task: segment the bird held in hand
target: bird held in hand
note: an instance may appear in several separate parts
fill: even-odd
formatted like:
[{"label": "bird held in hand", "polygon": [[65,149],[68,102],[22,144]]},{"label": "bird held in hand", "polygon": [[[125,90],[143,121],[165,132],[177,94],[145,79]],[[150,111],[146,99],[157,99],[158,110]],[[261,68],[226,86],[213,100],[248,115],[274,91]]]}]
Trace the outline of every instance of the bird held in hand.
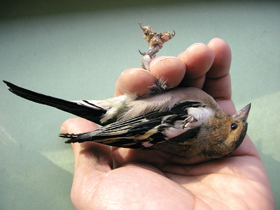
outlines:
[{"label": "bird held in hand", "polygon": [[230,115],[221,110],[213,98],[202,90],[194,87],[170,89],[154,95],[149,95],[138,98],[134,95],[123,95],[104,100],[89,101],[85,100],[77,101],[68,101],[41,94],[16,86],[11,83],[4,81],[9,87],[11,92],[26,99],[39,103],[55,107],[64,111],[71,113],[104,126],[94,131],[80,134],[59,134],[64,138],[70,138],[65,143],[70,143],[92,141],[112,146],[129,148],[150,149],[156,149],[176,154],[187,157],[202,157],[219,158],[230,154],[237,149],[242,142],[246,134],[247,128],[247,119],[250,108],[250,103],[234,115]]},{"label": "bird held in hand", "polygon": [[[103,126],[94,131],[80,134],[60,134],[61,137],[69,139],[65,143],[79,143],[88,141],[92,141],[112,146],[139,149],[155,149],[187,157],[219,158],[229,155],[237,149],[242,142],[247,132],[247,119],[251,105],[249,104],[235,114],[230,115],[221,110],[213,98],[202,90],[193,87],[168,89],[163,82],[157,81],[149,93],[144,96],[138,97],[133,94],[128,94],[103,100],[91,100],[69,101],[37,93],[17,86],[9,82],[4,81],[9,87],[11,92],[19,96],[32,101],[43,104],[48,105],[84,118]],[[142,67],[148,70],[150,61],[162,46],[162,44],[173,37],[175,33],[166,32],[158,34],[150,27],[139,24],[144,37],[149,45],[149,49],[148,53],[143,52]]]}]

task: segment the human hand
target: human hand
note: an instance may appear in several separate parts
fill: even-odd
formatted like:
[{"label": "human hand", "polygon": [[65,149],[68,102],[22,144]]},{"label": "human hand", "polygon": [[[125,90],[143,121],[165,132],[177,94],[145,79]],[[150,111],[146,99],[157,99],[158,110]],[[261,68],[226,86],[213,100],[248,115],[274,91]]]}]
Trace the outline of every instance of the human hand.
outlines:
[{"label": "human hand", "polygon": [[[75,157],[75,170],[71,196],[73,204],[76,209],[224,209],[228,208],[235,209],[275,209],[271,187],[266,172],[259,155],[251,140],[246,136],[240,147],[229,157],[218,159],[208,160],[201,158],[187,158],[159,151],[149,150],[137,150],[121,148],[114,148],[112,153],[109,146],[91,142],[72,144]],[[164,78],[168,86],[192,86],[201,88],[215,98],[221,108],[230,114],[235,114],[235,109],[231,97],[231,87],[229,71],[231,60],[230,48],[223,40],[215,38],[209,42],[207,46],[203,44],[194,44],[176,58],[172,57],[159,57],[153,60],[150,65],[150,72],[135,68],[125,70],[120,76],[116,84],[115,94],[134,93],[142,95],[148,91],[150,86],[154,84],[155,78]],[[62,126],[61,133],[80,133],[92,131],[98,127],[85,119],[75,118],[66,121]],[[113,158],[115,167],[113,170]]]}]

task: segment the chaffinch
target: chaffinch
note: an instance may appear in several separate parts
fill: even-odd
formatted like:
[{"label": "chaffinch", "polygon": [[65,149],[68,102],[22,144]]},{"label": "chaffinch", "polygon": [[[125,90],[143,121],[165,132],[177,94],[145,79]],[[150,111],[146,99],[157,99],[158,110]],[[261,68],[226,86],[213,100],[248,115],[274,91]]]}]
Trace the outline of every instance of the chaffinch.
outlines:
[{"label": "chaffinch", "polygon": [[[4,81],[9,87],[11,92],[26,99],[39,103],[55,107],[59,109],[73,114],[89,120],[103,126],[94,131],[80,134],[60,134],[61,137],[68,138],[65,143],[79,143],[89,141],[93,141],[112,146],[139,149],[155,149],[176,154],[187,157],[220,158],[229,155],[237,149],[242,142],[247,132],[247,118],[250,110],[251,104],[249,104],[235,114],[230,115],[221,110],[213,98],[202,90],[192,87],[170,89],[165,85],[163,81],[157,80],[149,93],[140,97],[133,94],[128,94],[103,100],[91,100],[69,101],[37,93],[17,86],[9,82]],[[149,45],[149,49],[148,53],[143,52],[142,67],[148,70],[150,61],[156,54],[161,47],[163,43],[174,37],[175,33],[165,32],[158,34],[148,26],[143,26],[139,23],[142,32]]]}]

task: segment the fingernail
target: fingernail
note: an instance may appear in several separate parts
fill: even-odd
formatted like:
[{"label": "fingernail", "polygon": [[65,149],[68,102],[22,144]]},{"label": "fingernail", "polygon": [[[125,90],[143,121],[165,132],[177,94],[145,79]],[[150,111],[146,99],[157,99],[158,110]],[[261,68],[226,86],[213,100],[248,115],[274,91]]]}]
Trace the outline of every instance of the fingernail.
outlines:
[{"label": "fingernail", "polygon": [[152,66],[166,59],[171,58],[175,58],[177,57],[169,56],[160,56],[162,57],[158,57],[152,60],[150,64],[150,66]]},{"label": "fingernail", "polygon": [[185,50],[190,50],[191,48],[201,44],[204,44],[202,43],[195,43],[191,45]]},{"label": "fingernail", "polygon": [[62,126],[60,129],[60,133],[67,133],[67,131],[66,127]]}]

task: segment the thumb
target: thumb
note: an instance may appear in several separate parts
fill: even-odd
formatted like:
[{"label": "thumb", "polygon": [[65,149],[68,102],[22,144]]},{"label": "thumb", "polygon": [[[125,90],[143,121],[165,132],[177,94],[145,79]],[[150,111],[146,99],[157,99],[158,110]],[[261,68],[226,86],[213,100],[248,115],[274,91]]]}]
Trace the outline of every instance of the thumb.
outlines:
[{"label": "thumb", "polygon": [[[108,146],[93,142],[86,142],[82,143],[72,143],[73,150],[75,159],[75,168],[72,187],[71,192],[71,199],[74,206],[77,210],[80,207],[90,206],[92,199],[86,199],[88,198],[92,198],[98,185],[101,181],[107,172],[111,171],[112,160],[112,156],[111,151],[109,146]],[[89,132],[94,130],[98,128],[97,125],[87,120],[80,118],[72,118],[74,119],[69,119],[64,122],[61,127],[61,133],[80,133]]]},{"label": "thumb", "polygon": [[[75,171],[79,167],[85,167],[88,171],[95,170],[100,170],[98,165],[111,165],[112,160],[110,147],[108,146],[93,142],[86,142],[82,143],[72,143],[72,146],[75,159]],[[76,134],[81,133],[90,132],[97,129],[99,127],[92,122],[82,118],[72,118],[65,121],[62,125],[60,131],[62,133],[68,133],[72,134],[72,133]]]}]

